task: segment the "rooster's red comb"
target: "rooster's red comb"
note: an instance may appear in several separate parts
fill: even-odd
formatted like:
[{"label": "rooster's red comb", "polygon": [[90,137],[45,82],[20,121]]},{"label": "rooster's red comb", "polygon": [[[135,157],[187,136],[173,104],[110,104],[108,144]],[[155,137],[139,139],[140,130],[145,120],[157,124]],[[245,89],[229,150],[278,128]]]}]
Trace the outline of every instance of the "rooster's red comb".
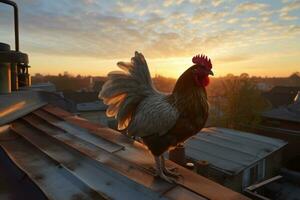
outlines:
[{"label": "rooster's red comb", "polygon": [[202,54],[201,55],[197,55],[192,58],[192,62],[195,64],[203,65],[204,66],[209,69],[213,68],[212,67],[212,64],[210,59],[206,56]]}]

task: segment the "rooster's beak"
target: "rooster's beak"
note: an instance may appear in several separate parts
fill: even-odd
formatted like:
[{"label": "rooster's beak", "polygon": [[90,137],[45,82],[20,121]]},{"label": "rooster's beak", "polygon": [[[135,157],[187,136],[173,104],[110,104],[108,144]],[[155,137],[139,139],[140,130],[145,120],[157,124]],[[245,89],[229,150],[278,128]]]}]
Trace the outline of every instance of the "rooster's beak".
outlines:
[{"label": "rooster's beak", "polygon": [[214,76],[213,70],[212,72],[211,70],[207,73],[210,75]]}]

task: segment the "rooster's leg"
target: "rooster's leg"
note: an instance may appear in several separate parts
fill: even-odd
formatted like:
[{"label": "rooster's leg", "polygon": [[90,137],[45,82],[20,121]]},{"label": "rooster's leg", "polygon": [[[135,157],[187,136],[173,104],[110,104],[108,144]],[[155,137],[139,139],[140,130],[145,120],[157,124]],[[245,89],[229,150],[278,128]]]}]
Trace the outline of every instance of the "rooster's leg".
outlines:
[{"label": "rooster's leg", "polygon": [[161,161],[161,165],[163,170],[166,175],[169,175],[177,178],[181,175],[178,173],[174,171],[178,169],[174,167],[170,168],[167,168],[165,165],[165,159],[163,155],[160,156]]},{"label": "rooster's leg", "polygon": [[156,172],[156,176],[158,176],[163,179],[170,183],[174,183],[176,181],[170,177],[166,176],[164,172],[164,168],[163,170],[161,163],[162,164],[160,156],[155,156]]}]

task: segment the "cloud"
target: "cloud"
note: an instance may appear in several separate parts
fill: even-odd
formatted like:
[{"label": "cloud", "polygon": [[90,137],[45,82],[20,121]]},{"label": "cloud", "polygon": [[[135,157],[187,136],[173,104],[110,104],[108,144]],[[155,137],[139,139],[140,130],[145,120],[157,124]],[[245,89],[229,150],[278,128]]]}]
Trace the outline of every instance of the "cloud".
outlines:
[{"label": "cloud", "polygon": [[228,24],[234,24],[238,22],[239,20],[239,18],[232,18],[226,21]]},{"label": "cloud", "polygon": [[197,9],[194,13],[193,17],[192,18],[192,22],[194,23],[198,23],[203,21],[208,20],[216,21],[221,19],[229,14],[228,12],[218,12],[210,11],[206,9]]},{"label": "cloud", "polygon": [[[92,0],[90,4],[83,0],[66,0],[62,2],[52,1],[30,0],[35,4],[21,2],[22,8],[20,13],[21,37],[21,47],[31,53],[36,53],[61,56],[92,57],[102,59],[123,58],[133,51],[138,50],[145,52],[149,58],[160,58],[189,56],[201,52],[221,52],[225,49],[235,51],[245,48],[249,49],[257,44],[271,45],[278,41],[299,36],[300,32],[299,25],[293,21],[286,23],[281,23],[272,19],[272,15],[280,11],[266,10],[267,4],[245,3],[237,5],[233,3],[228,7],[228,2],[221,3],[217,1],[217,8],[206,0],[191,0],[187,3],[173,0],[169,6],[164,7],[162,2],[156,4],[137,1],[125,4],[113,2],[105,4]],[[248,13],[246,17],[240,17],[246,8],[253,11],[260,10],[259,15],[255,13]],[[179,5],[185,8],[179,10],[170,5]],[[295,5],[286,3],[290,8],[285,10],[295,9]],[[199,7],[194,6],[197,2],[206,5]],[[239,12],[231,12],[232,7],[236,7]],[[2,42],[3,35],[1,29],[0,38]],[[5,20],[0,18],[1,22]]]},{"label": "cloud", "polygon": [[242,12],[255,11],[259,11],[263,10],[269,6],[266,4],[261,3],[245,2],[246,3],[242,3],[238,5],[235,9],[236,12]]},{"label": "cloud", "polygon": [[87,4],[91,4],[95,3],[95,0],[83,0],[83,2],[85,2]]},{"label": "cloud", "polygon": [[183,3],[184,0],[164,0],[163,2],[163,6],[166,7],[172,6],[175,5],[181,5],[179,4]]},{"label": "cloud", "polygon": [[282,11],[288,12],[294,10],[296,10],[300,8],[300,0],[294,0],[296,1],[286,2],[285,5],[281,10]]},{"label": "cloud", "polygon": [[296,16],[292,16],[288,14],[290,13],[286,12],[281,12],[280,14],[280,18],[284,20],[296,20],[299,18]]},{"label": "cloud", "polygon": [[117,12],[128,13],[136,12],[138,8],[137,4],[127,4],[123,2],[117,2],[116,7],[115,5],[115,9]]},{"label": "cloud", "polygon": [[297,20],[298,18],[297,16],[293,16],[289,14],[291,11],[298,10],[300,7],[300,0],[294,0],[296,1],[286,2],[285,3],[285,4],[283,8],[279,10],[279,15],[281,19],[286,20]]},{"label": "cloud", "polygon": [[249,55],[245,55],[233,54],[235,55],[230,55],[220,56],[216,58],[216,62],[227,63],[238,62],[250,60],[253,57]]},{"label": "cloud", "polygon": [[300,26],[298,25],[293,25],[289,26],[286,32],[289,34],[296,35],[300,34]]},{"label": "cloud", "polygon": [[244,20],[247,22],[254,22],[258,20],[258,18],[256,17],[249,17]]},{"label": "cloud", "polygon": [[212,5],[216,7],[222,4],[223,2],[223,0],[212,0]]},{"label": "cloud", "polygon": [[174,11],[176,12],[172,12],[168,17],[169,18],[176,19],[174,20],[183,19],[187,17],[187,14],[182,12]]},{"label": "cloud", "polygon": [[195,4],[200,4],[205,2],[205,0],[189,0],[190,3]]}]

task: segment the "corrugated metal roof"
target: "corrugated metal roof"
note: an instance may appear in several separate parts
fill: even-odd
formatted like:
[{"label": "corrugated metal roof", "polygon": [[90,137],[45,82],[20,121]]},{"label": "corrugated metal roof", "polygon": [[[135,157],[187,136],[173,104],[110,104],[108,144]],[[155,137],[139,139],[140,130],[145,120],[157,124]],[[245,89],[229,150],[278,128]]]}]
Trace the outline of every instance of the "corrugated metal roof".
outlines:
[{"label": "corrugated metal roof", "polygon": [[72,104],[65,99],[60,96],[59,94],[51,92],[36,90],[31,88],[26,88],[22,91],[13,92],[9,94],[0,94],[0,126],[13,121],[49,103],[62,107],[69,110],[74,110]]},{"label": "corrugated metal roof", "polygon": [[[0,130],[0,145],[10,158],[43,192],[50,199],[163,199],[248,199],[243,196],[171,162],[167,160],[167,165],[175,165],[183,177],[174,185],[155,177],[151,169],[154,165],[153,158],[143,145],[114,130],[95,124],[73,115],[57,107],[46,105],[32,111],[26,115],[22,115],[10,123]],[[226,197],[218,195],[224,193]],[[2,139],[7,136],[11,139]]]},{"label": "corrugated metal roof", "polygon": [[296,103],[285,106],[284,106],[267,111],[263,112],[262,116],[270,118],[282,120],[294,122],[300,122],[300,103]]},{"label": "corrugated metal roof", "polygon": [[186,155],[191,158],[195,160],[203,160],[207,161],[214,167],[226,172],[230,174],[236,174],[240,172],[253,164],[269,155],[271,153],[281,148],[287,144],[286,142],[281,140],[258,135],[235,130],[223,128],[217,128],[213,127],[211,128],[205,128],[201,130],[198,134],[190,139],[186,143]]},{"label": "corrugated metal roof", "polygon": [[300,87],[296,87],[280,86],[274,86],[271,90],[267,92],[263,92],[262,95],[275,107],[277,107],[287,105],[293,103],[293,100],[296,95],[299,90],[300,92]]},{"label": "corrugated metal roof", "polygon": [[41,96],[40,93],[31,91],[20,91],[18,92],[14,92],[10,94],[2,95],[1,94],[0,103],[0,126],[10,122],[23,116],[47,104],[47,100],[46,102]]}]

